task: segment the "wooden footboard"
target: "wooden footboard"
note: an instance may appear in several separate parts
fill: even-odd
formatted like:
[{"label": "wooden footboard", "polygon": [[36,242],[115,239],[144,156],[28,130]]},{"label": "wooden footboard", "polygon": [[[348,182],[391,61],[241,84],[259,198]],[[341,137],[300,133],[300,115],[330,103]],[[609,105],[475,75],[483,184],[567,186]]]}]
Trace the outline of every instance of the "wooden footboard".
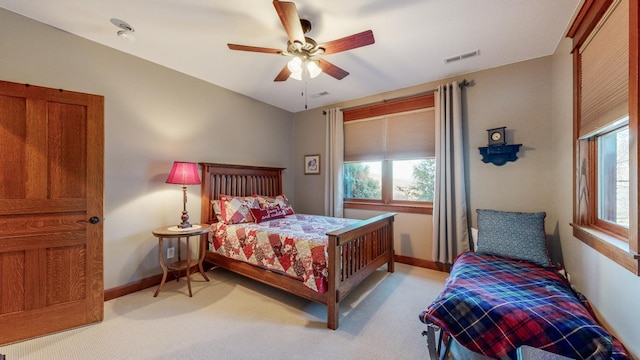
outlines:
[{"label": "wooden footboard", "polygon": [[327,326],[332,329],[337,329],[339,322],[339,302],[363,280],[381,266],[387,263],[389,273],[394,271],[394,252],[393,229],[394,213],[387,213],[360,222],[348,227],[328,233],[328,260],[329,264],[328,285],[326,304],[328,308],[328,315]]},{"label": "wooden footboard", "polygon": [[[363,280],[386,262],[389,272],[394,272],[394,252],[393,229],[394,213],[388,213],[360,221],[350,226],[328,233],[328,290],[322,294],[309,289],[300,281],[279,273],[257,267],[240,261],[227,258],[210,251],[206,251],[204,260],[224,268],[307,299],[327,305],[328,309],[327,327],[337,329],[339,322],[339,302]],[[211,200],[219,199],[219,193],[235,196],[245,196],[258,193],[267,196],[274,196],[282,193],[282,168],[263,167],[206,163],[199,163],[203,166],[202,193],[202,223],[210,224],[216,221],[212,208]]]}]

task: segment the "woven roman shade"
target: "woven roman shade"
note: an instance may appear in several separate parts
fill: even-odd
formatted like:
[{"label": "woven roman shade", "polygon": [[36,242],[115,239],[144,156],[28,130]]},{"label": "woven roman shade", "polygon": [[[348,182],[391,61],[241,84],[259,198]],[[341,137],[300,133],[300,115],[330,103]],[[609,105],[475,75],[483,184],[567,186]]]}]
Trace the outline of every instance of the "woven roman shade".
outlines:
[{"label": "woven roman shade", "polygon": [[344,122],[345,161],[353,161],[394,160],[435,157],[435,112],[433,108],[425,109],[360,120]]},{"label": "woven roman shade", "polygon": [[581,95],[579,137],[584,139],[603,132],[616,125],[628,115],[629,47],[629,7],[628,0],[621,0],[614,3],[587,40],[580,50],[581,66]]}]

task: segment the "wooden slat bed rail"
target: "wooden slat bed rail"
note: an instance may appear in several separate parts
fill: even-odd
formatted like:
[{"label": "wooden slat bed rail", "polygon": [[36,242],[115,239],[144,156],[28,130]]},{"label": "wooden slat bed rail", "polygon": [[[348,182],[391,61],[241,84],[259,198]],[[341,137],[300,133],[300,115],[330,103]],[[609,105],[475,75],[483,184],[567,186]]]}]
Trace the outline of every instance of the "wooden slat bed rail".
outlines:
[{"label": "wooden slat bed rail", "polygon": [[363,280],[377,269],[386,263],[388,272],[394,272],[394,255],[393,232],[394,213],[386,213],[360,222],[356,224],[328,233],[328,250],[329,288],[327,292],[328,320],[328,327],[334,329],[338,327],[339,317],[339,302]]}]

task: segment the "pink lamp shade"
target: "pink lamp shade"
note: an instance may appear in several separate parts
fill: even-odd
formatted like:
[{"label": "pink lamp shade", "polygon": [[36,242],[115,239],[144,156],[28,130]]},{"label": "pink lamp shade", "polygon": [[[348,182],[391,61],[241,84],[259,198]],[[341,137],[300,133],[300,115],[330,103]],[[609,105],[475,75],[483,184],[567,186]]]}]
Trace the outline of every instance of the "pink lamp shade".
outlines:
[{"label": "pink lamp shade", "polygon": [[170,184],[177,184],[182,185],[183,195],[183,209],[181,218],[182,222],[178,224],[178,228],[187,229],[193,227],[189,222],[189,216],[186,208],[187,196],[186,185],[194,185],[201,184],[198,168],[196,163],[188,162],[183,162],[175,161],[166,182]]},{"label": "pink lamp shade", "polygon": [[170,184],[191,185],[196,185],[201,184],[200,175],[199,177],[198,167],[196,163],[188,162],[183,162],[175,161],[168,177],[166,183]]}]

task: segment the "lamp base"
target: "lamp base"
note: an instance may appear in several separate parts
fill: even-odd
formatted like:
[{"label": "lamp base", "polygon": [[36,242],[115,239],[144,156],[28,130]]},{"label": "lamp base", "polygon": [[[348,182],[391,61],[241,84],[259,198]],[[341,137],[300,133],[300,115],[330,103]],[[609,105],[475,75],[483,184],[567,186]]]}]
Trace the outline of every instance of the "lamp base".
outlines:
[{"label": "lamp base", "polygon": [[192,226],[192,224],[188,221],[189,219],[188,211],[184,210],[181,217],[182,222],[176,226],[179,228],[185,229],[193,227]]}]

